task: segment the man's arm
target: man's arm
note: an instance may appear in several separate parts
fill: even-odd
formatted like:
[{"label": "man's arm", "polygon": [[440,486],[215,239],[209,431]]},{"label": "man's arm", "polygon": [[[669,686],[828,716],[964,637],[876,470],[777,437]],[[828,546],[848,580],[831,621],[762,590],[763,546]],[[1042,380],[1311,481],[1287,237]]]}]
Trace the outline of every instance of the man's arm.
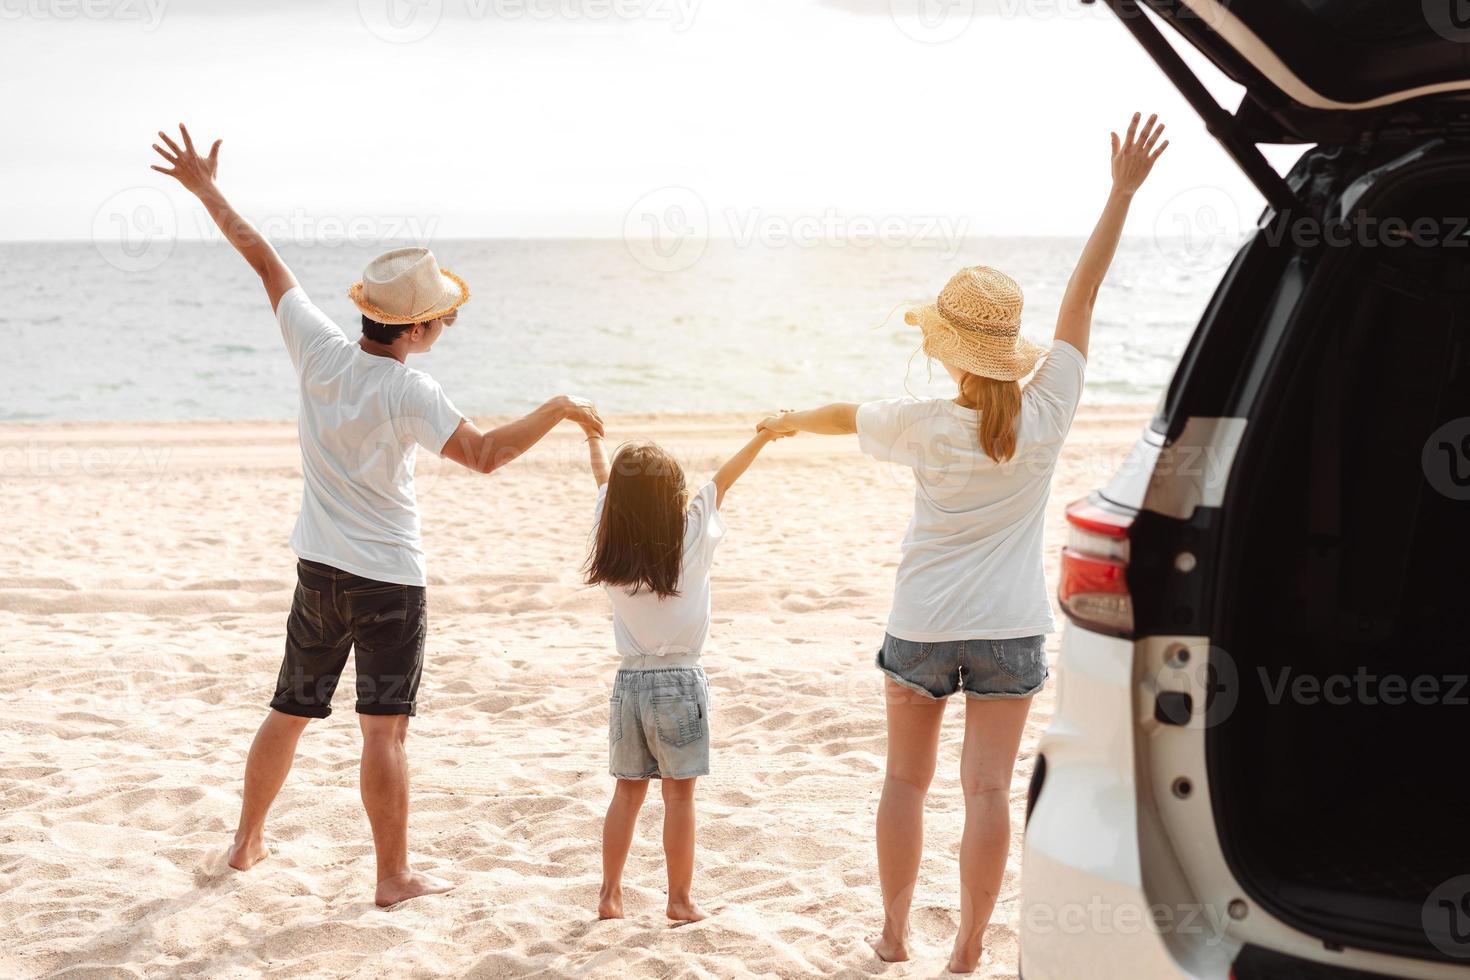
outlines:
[{"label": "man's arm", "polygon": [[1156,127],[1157,115],[1151,115],[1140,132],[1136,132],[1141,114],[1135,113],[1123,141],[1112,132],[1112,186],[1106,205],[1069,281],[1059,308],[1054,339],[1070,344],[1086,357],[1095,301],[1118,245],[1133,195],[1149,174],[1154,163],[1169,145],[1167,140],[1155,146],[1164,128],[1161,124]]},{"label": "man's arm", "polygon": [[590,402],[567,396],[559,396],[550,400],[526,416],[483,433],[468,419],[462,420],[442,449],[442,455],[472,470],[488,474],[514,460],[534,446],[562,421],[574,421],[590,435],[602,436],[603,430],[602,420]]},{"label": "man's arm", "polygon": [[605,485],[610,477],[610,464],[603,435],[589,432],[588,437],[590,463],[593,477],[598,487]]},{"label": "man's arm", "polygon": [[784,436],[771,431],[762,429],[740,450],[720,467],[713,479],[717,491],[716,508],[720,506],[727,491],[747,470],[762,449],[771,442]]},{"label": "man's arm", "polygon": [[167,150],[155,143],[152,147],[169,163],[169,168],[155,165],[150,168],[174,178],[199,199],[226,238],[246,260],[262,280],[273,310],[277,307],[282,296],[298,283],[274,248],[250,223],[231,206],[215,183],[221,139],[215,141],[207,157],[198,156],[186,126],[180,125],[182,147],[161,130],[159,136],[167,146]]},{"label": "man's arm", "polygon": [[841,435],[857,433],[857,411],[859,406],[855,403],[833,403],[816,409],[794,412],[784,411],[778,415],[766,418],[758,424],[758,430],[771,432],[779,436],[790,435],[800,432],[828,435]]}]

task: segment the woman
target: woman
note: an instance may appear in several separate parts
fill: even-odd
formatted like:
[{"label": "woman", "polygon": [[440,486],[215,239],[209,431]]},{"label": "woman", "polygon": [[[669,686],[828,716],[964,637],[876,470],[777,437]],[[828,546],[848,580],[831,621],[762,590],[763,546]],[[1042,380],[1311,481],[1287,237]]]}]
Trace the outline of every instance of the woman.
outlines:
[{"label": "woman", "polygon": [[1022,290],[1005,274],[983,266],[963,270],[949,281],[935,303],[907,313],[905,320],[922,328],[924,352],[943,363],[959,387],[954,399],[908,398],[782,413],[760,423],[774,433],[856,434],[865,453],[912,467],[917,485],[913,518],[902,547],[892,611],[876,664],[884,672],[889,742],[885,782],[877,817],[877,850],[885,919],[882,935],[869,941],[885,962],[909,959],[909,909],[921,859],[923,803],[934,772],[946,697],[963,690],[967,698],[961,773],[966,813],[961,849],[961,922],[948,968],[971,973],[980,961],[984,934],[1004,873],[1010,836],[1008,791],[1031,698],[1048,676],[1043,636],[1054,629],[1042,562],[1042,531],[1051,476],[1081,396],[1093,305],[1118,243],[1132,197],[1168,144],[1154,115],[1142,126],[1136,113],[1123,140],[1112,133],[1112,190],[1065,291],[1050,352],[1019,336]]}]

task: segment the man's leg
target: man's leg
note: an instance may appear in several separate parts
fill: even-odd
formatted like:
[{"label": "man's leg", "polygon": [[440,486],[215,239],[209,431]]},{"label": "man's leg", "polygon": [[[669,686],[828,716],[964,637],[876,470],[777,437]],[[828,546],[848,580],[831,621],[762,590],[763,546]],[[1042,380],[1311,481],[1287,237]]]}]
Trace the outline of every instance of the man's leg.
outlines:
[{"label": "man's leg", "polygon": [[376,904],[384,908],[418,896],[446,892],[453,887],[452,883],[430,875],[413,872],[409,866],[407,851],[407,826],[409,803],[409,784],[406,745],[409,717],[405,715],[381,715],[359,714],[363,739],[360,778],[361,797],[372,828],[377,862]]},{"label": "man's leg", "polygon": [[272,710],[258,730],[248,754],[244,782],[244,792],[239,822],[233,845],[229,850],[228,864],[237,870],[245,871],[269,855],[263,841],[264,822],[271,806],[283,785],[292,765],[299,738],[310,719]]}]

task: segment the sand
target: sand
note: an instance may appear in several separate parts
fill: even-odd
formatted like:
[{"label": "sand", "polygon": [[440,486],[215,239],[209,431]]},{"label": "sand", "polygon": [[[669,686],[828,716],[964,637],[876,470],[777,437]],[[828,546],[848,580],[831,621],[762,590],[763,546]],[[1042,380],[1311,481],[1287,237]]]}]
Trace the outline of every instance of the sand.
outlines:
[{"label": "sand", "polygon": [[[713,774],[702,781],[696,895],[717,916],[675,929],[665,923],[657,794],[647,804],[629,866],[626,921],[596,922],[600,823],[612,783],[606,772],[606,702],[615,664],[606,598],[578,583],[594,492],[575,431],[557,432],[529,456],[488,478],[422,457],[420,484],[430,568],[430,638],[421,705],[409,742],[414,787],[410,842],[415,864],[458,882],[455,892],[384,911],[373,906],[372,850],[357,791],[358,732],[345,677],[333,716],[312,725],[266,830],[274,854],[250,873],[230,872],[223,859],[236,820],[244,756],[273,688],[294,577],[288,538],[301,494],[294,425],[274,423],[0,425],[0,483],[7,541],[0,558],[0,695],[6,703],[0,753],[0,976],[343,975],[933,976],[942,972],[957,918],[961,704],[952,704],[929,808],[927,854],[914,903],[915,961],[885,968],[862,941],[881,924],[872,835],[885,744],[880,678],[870,661],[880,639],[911,491],[908,475],[859,456],[854,438],[800,437],[771,446],[725,503],[730,534],[714,565],[714,627],[704,660],[715,692]],[[1147,419],[1144,407],[1083,409],[1060,467],[1048,519],[1048,568],[1054,584],[1064,505],[1108,478]],[[1015,976],[1021,817],[1037,739],[1053,714],[1053,680],[1035,701],[1012,790],[1013,858],[990,931],[985,977]],[[748,421],[713,417],[611,418],[612,437],[653,436],[672,447],[698,482],[745,439]]]}]

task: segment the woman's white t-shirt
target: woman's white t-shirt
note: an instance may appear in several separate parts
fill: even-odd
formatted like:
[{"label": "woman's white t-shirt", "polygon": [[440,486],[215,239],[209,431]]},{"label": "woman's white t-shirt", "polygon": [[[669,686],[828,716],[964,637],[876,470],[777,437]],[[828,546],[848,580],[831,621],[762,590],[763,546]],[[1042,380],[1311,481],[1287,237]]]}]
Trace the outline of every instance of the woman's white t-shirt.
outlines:
[{"label": "woman's white t-shirt", "polygon": [[875,459],[910,466],[916,482],[914,513],[904,541],[887,632],[897,638],[919,642],[1010,638],[1047,633],[1055,629],[1043,568],[1043,527],[1052,474],[1081,397],[1086,361],[1075,347],[1057,340],[1023,393],[1015,456],[998,465],[981,448],[977,427],[980,413],[949,400],[904,398],[861,404],[856,415],[860,448]]},{"label": "woman's white t-shirt", "polygon": [[[687,509],[680,578],[677,587],[678,595],[662,598],[647,589],[634,593],[620,586],[604,587],[612,602],[616,650],[625,657],[697,657],[708,635],[710,624],[710,572],[714,551],[724,536],[725,529],[717,508],[718,488],[710,481],[692,498]],[[604,510],[607,488],[605,483],[599,490],[595,509],[593,539]]]}]

